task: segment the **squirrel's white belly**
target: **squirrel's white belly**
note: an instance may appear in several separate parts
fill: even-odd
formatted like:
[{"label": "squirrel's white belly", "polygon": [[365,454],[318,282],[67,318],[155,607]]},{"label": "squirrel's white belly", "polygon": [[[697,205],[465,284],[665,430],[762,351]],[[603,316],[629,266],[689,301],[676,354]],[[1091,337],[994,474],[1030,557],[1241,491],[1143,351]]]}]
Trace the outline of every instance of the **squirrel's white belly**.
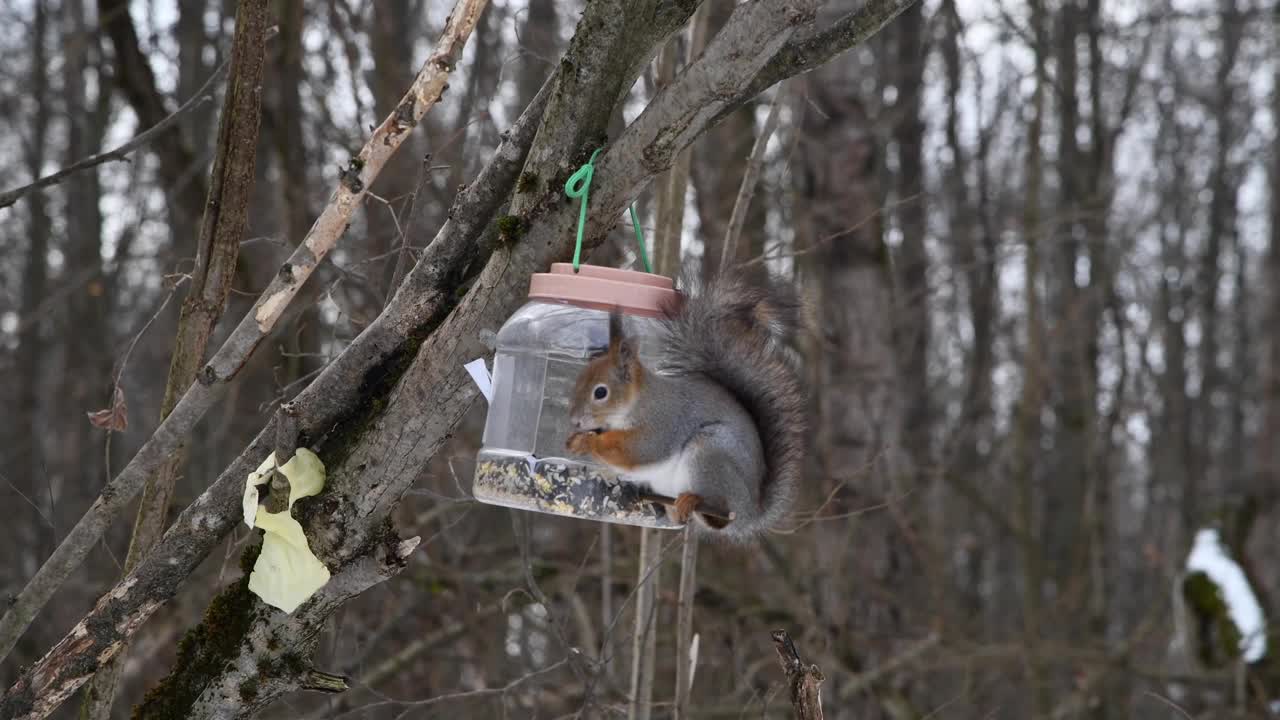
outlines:
[{"label": "squirrel's white belly", "polygon": [[663,462],[633,468],[626,472],[623,477],[634,482],[646,485],[654,493],[674,498],[691,490],[693,478],[686,457],[687,453],[683,452]]}]

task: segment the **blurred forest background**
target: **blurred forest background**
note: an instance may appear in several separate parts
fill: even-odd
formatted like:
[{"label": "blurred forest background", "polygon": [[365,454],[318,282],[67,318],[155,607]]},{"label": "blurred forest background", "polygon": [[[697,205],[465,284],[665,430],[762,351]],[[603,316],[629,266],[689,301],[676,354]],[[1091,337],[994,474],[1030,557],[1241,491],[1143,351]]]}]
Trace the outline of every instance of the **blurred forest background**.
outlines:
[{"label": "blurred forest background", "polygon": [[[686,718],[790,717],[769,631],[783,627],[824,674],[826,716],[836,718],[1280,718],[1280,631],[1271,626],[1268,653],[1246,658],[1217,592],[1193,593],[1184,568],[1198,529],[1216,528],[1269,618],[1280,617],[1280,7],[1271,0],[923,0],[832,63],[766,91],[731,112],[638,197],[642,221],[668,269],[676,252],[714,274],[736,197],[758,136],[771,132],[735,258],[791,276],[814,301],[819,332],[805,338],[805,359],[814,406],[810,477],[788,525],[756,547],[701,546],[694,606],[698,661]],[[127,141],[195,97],[198,103],[125,161],[97,165],[0,209],[0,490],[4,511],[0,592],[15,596],[157,425],[206,205],[238,4],[229,0],[5,0],[0,22],[0,190],[13,188]],[[393,515],[402,535],[423,538],[401,575],[355,596],[322,625],[313,665],[347,677],[352,689],[336,697],[293,692],[260,713],[265,718],[572,717],[629,717],[632,612],[640,531],[478,505],[468,494],[485,408],[479,400],[416,477]],[[337,247],[190,438],[167,509],[170,521],[218,478],[278,408],[305,387],[373,321],[446,219],[459,188],[473,181],[564,55],[584,10],[581,1],[495,0],[485,8],[441,99],[376,180]],[[248,215],[226,307],[207,347],[217,349],[305,236],[372,128],[393,112],[438,37],[450,8],[443,0],[272,0]],[[53,716],[123,717],[172,668],[184,633],[199,622],[212,596],[241,576],[239,556],[260,535],[240,523],[133,637],[107,710],[76,696]],[[4,688],[55,645],[117,580],[130,556],[135,500],[41,611],[0,668]],[[680,65],[728,22],[734,2],[708,0],[612,110],[611,141],[635,119]],[[680,534],[661,534],[652,718],[672,715]],[[634,267],[630,230],[621,217],[590,262]],[[124,404],[94,424],[85,414],[112,407],[117,380]],[[861,3],[830,2],[822,17],[849,12]]]}]

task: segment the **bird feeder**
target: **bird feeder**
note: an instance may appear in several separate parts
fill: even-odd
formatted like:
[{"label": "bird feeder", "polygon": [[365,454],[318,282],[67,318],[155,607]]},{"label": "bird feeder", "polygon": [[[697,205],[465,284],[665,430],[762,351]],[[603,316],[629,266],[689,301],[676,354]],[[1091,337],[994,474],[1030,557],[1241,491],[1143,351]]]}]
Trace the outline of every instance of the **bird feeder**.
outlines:
[{"label": "bird feeder", "polygon": [[570,263],[553,264],[551,272],[532,275],[528,302],[509,318],[497,334],[491,396],[473,487],[475,499],[489,504],[598,521],[664,529],[683,527],[667,517],[663,500],[590,457],[573,455],[565,446],[571,431],[569,419],[571,396],[576,380],[591,358],[608,348],[610,311],[616,307],[622,312],[625,332],[637,341],[640,360],[652,368],[662,337],[661,309],[678,297],[670,277],[582,264],[576,272]]}]

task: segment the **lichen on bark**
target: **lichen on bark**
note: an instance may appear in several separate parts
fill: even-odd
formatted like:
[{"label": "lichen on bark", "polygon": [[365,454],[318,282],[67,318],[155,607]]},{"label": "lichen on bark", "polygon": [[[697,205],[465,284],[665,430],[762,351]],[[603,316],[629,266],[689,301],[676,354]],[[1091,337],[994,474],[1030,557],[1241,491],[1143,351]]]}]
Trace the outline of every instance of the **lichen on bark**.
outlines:
[{"label": "lichen on bark", "polygon": [[260,550],[260,543],[255,542],[242,553],[239,561],[243,576],[230,584],[211,601],[201,622],[186,633],[179,643],[178,654],[172,671],[146,694],[143,700],[135,707],[131,716],[133,720],[176,720],[188,717],[191,706],[199,697],[208,683],[222,671],[224,665],[232,659],[245,639],[260,603],[248,589],[248,578]]}]

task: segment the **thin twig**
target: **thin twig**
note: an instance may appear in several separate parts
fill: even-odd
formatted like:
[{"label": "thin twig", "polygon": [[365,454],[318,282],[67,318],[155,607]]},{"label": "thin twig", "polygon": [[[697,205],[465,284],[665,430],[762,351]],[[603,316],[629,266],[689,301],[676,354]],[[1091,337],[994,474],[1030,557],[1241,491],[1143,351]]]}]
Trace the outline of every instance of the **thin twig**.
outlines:
[{"label": "thin twig", "polygon": [[[735,520],[735,513],[708,504],[704,501],[700,501],[694,511],[700,514],[727,522]],[[638,498],[645,501],[672,507],[676,505],[676,499],[668,496],[646,492],[639,492]]]},{"label": "thin twig", "polygon": [[676,681],[674,711],[674,720],[687,720],[695,658],[692,654],[692,634],[694,597],[697,589],[697,570],[698,532],[693,525],[685,527],[679,587],[676,644]]},{"label": "thin twig", "polygon": [[[554,672],[569,663],[568,657],[553,664],[515,679],[500,688],[486,688],[444,695],[417,701],[387,700],[355,708],[331,719],[338,720],[357,713],[364,713],[375,708],[390,706],[407,706],[407,710],[419,710],[441,704],[507,694],[517,687],[533,679]],[[403,713],[396,717],[404,717]]]},{"label": "thin twig", "polygon": [[791,94],[794,81],[787,81],[776,90],[770,105],[768,115],[763,127],[756,137],[735,201],[724,239],[719,267],[727,269],[735,255],[742,228],[763,167],[766,148],[779,122],[780,111],[785,99]]},{"label": "thin twig", "polygon": [[0,209],[10,206],[32,191],[59,184],[73,174],[111,161],[127,161],[129,154],[142,147],[177,124],[187,114],[213,100],[214,86],[226,72],[230,63],[229,58],[217,68],[202,87],[178,109],[156,124],[114,149],[85,158],[69,166],[26,185],[0,193]]},{"label": "thin twig", "polygon": [[656,633],[652,622],[656,612],[657,587],[660,579],[657,531],[650,528],[642,528],[636,594],[634,631],[632,639],[632,661],[628,720],[648,720],[652,712],[653,658]]}]

